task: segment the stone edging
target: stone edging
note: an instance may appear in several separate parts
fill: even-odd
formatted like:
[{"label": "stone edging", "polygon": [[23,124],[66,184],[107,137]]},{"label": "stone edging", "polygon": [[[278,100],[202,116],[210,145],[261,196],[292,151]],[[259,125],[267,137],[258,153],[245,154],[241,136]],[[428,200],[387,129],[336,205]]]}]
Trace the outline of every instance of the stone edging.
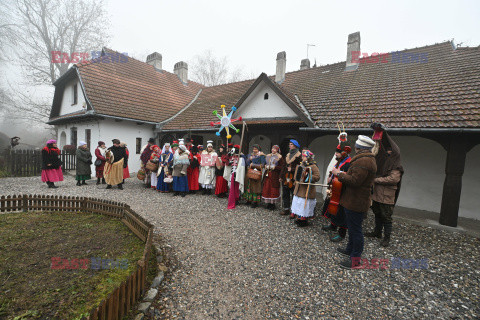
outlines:
[{"label": "stone edging", "polygon": [[[139,312],[134,319],[137,320],[143,320],[144,316],[149,310],[152,303],[155,299],[157,295],[159,290],[159,286],[160,286],[163,280],[165,275],[165,271],[160,270],[157,275],[153,280],[149,290],[145,294],[138,306],[138,310]],[[157,253],[156,259],[158,264],[163,263],[163,259],[162,248],[157,244],[152,244],[155,246]]]}]

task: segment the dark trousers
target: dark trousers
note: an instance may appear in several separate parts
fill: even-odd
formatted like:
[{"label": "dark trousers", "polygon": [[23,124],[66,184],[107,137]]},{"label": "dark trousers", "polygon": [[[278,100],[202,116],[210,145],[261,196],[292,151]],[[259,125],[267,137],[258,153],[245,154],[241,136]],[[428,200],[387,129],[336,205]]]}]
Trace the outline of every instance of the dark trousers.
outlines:
[{"label": "dark trousers", "polygon": [[384,228],[384,236],[388,238],[390,237],[392,230],[392,217],[393,213],[394,205],[385,204],[373,201],[372,206],[372,210],[375,216],[375,232],[381,234]]},{"label": "dark trousers", "polygon": [[293,198],[293,194],[294,188],[288,188],[288,187],[284,185],[282,186],[283,190],[282,198],[283,206],[284,210],[290,210],[291,208],[291,202]]},{"label": "dark trousers", "polygon": [[364,245],[364,238],[362,230],[363,213],[352,211],[344,208],[348,230],[349,239],[348,240],[348,244],[346,250],[350,255],[350,257],[360,257],[363,251]]}]

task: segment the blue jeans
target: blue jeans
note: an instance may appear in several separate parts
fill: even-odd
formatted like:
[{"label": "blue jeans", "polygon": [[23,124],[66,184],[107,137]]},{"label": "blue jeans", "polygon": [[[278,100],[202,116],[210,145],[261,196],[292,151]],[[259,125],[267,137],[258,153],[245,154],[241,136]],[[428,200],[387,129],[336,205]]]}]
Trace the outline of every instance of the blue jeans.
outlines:
[{"label": "blue jeans", "polygon": [[346,250],[350,255],[350,257],[360,257],[363,251],[364,245],[364,238],[362,230],[363,213],[352,211],[344,208],[346,216],[346,220],[348,231],[349,238]]}]

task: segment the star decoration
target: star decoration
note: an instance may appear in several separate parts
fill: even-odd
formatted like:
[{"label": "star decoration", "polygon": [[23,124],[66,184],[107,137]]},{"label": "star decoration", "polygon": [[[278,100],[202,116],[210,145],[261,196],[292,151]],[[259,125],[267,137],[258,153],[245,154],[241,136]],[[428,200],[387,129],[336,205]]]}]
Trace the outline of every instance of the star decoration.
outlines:
[{"label": "star decoration", "polygon": [[240,130],[235,127],[232,123],[238,121],[242,121],[242,117],[236,118],[237,119],[232,119],[233,112],[237,110],[235,106],[233,106],[229,114],[227,116],[225,109],[225,105],[221,105],[223,115],[221,115],[215,110],[213,111],[213,115],[217,116],[220,121],[218,122],[210,122],[210,126],[220,125],[219,131],[215,133],[218,136],[220,136],[222,130],[225,129],[227,134],[227,139],[231,139],[232,136],[230,134],[229,128],[233,130],[238,134]]}]

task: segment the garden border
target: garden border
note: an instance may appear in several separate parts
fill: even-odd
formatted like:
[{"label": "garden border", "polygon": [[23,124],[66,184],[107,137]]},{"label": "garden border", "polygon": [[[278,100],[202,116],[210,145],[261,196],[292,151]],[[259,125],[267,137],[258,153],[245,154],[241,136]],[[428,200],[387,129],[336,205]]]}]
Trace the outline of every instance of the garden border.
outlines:
[{"label": "garden border", "polygon": [[0,197],[0,212],[37,211],[64,211],[80,213],[94,213],[107,215],[119,219],[139,238],[145,243],[145,246],[142,258],[137,261],[137,267],[121,285],[114,290],[95,308],[91,309],[88,319],[95,320],[105,320],[122,319],[130,310],[145,292],[146,281],[148,262],[150,258],[154,226],[146,220],[124,203],[105,200],[95,198],[51,195],[9,195]]}]

